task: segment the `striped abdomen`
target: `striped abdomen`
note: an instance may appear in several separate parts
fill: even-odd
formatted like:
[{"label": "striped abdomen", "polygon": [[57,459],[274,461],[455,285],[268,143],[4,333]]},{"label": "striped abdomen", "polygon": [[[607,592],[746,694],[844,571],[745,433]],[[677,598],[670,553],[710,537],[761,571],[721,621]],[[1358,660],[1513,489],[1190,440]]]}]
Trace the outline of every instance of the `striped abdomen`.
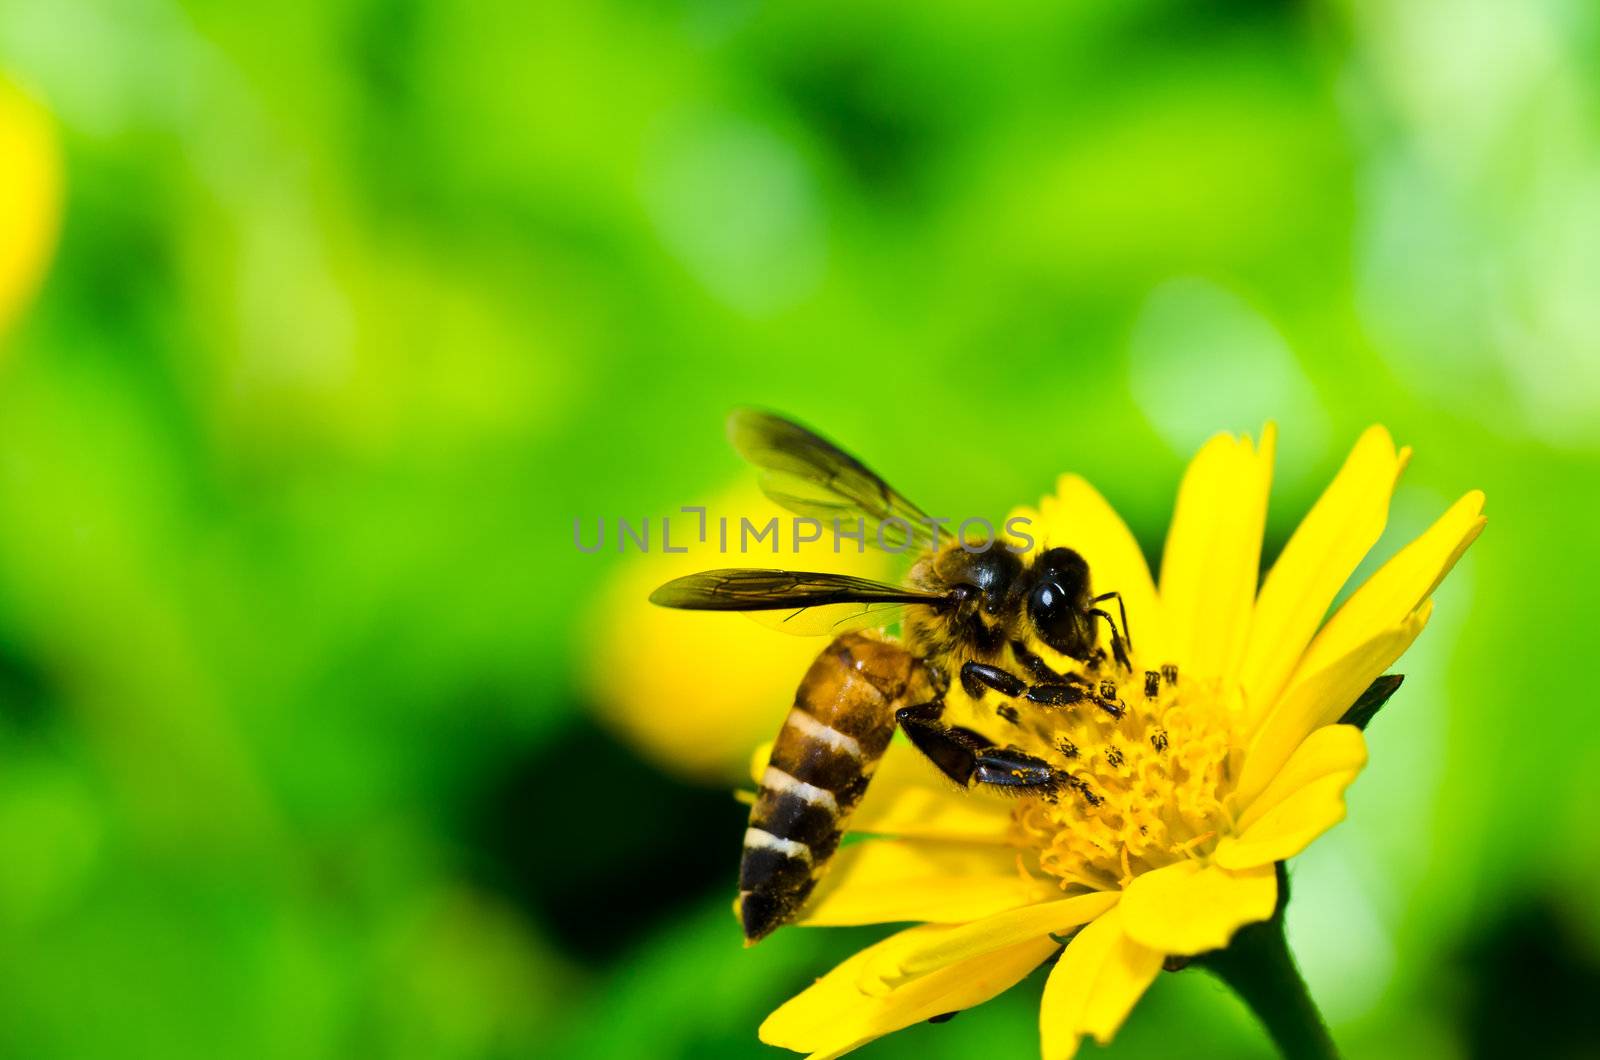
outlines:
[{"label": "striped abdomen", "polygon": [[840,636],[816,659],[800,683],[794,704],[773,747],[746,831],[740,877],[740,908],[747,944],[754,943],[793,917],[825,869],[895,729],[897,708],[931,700],[935,694],[923,663],[903,648],[861,632]]}]

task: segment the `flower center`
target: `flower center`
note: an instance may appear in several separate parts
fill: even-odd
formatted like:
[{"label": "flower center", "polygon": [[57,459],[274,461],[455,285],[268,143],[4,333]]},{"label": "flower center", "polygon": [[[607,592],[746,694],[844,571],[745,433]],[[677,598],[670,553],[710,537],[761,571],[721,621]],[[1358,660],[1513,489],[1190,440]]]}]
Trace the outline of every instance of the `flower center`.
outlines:
[{"label": "flower center", "polygon": [[1123,886],[1143,872],[1209,851],[1229,821],[1222,802],[1228,783],[1229,717],[1215,692],[1198,682],[1185,682],[1174,666],[1128,672],[1111,663],[1085,670],[1082,676],[1094,684],[1091,694],[1071,706],[1037,709],[1027,725],[1036,739],[1032,749],[1040,751],[1069,778],[1052,799],[1024,798],[1013,812],[1027,844],[1037,849],[1040,868],[1063,882],[1099,890]]}]

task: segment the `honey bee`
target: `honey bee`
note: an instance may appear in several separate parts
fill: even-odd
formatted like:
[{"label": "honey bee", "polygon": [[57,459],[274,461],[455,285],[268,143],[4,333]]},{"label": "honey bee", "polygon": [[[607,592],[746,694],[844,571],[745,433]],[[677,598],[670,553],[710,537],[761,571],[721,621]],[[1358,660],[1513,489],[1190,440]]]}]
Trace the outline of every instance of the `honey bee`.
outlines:
[{"label": "honey bee", "polygon": [[[793,513],[821,520],[846,519],[873,530],[863,539],[886,548],[915,547],[919,552],[902,585],[832,574],[756,569],[715,569],[662,584],[649,598],[658,605],[680,609],[747,612],[792,632],[836,635],[806,672],[765,767],[744,838],[739,884],[741,921],[748,946],[793,919],[823,874],[897,727],[939,771],[961,787],[1054,799],[1062,788],[1083,789],[1076,777],[1032,754],[946,719],[946,698],[954,680],[974,703],[992,691],[1005,699],[998,716],[1016,723],[1018,703],[1042,710],[1087,704],[1120,717],[1121,706],[1083,673],[1106,661],[1098,624],[1106,623],[1114,665],[1130,669],[1127,620],[1118,591],[1093,593],[1088,565],[1078,553],[1058,546],[1025,556],[991,539],[982,551],[959,538],[937,545],[936,523],[853,457],[800,425],[768,413],[740,409],[729,418],[729,436],[739,453],[760,470],[763,492]],[[1041,643],[1076,666],[1055,666],[1029,645]],[[881,630],[900,619],[903,635],[895,640]],[[1097,604],[1118,602],[1121,624]]]}]

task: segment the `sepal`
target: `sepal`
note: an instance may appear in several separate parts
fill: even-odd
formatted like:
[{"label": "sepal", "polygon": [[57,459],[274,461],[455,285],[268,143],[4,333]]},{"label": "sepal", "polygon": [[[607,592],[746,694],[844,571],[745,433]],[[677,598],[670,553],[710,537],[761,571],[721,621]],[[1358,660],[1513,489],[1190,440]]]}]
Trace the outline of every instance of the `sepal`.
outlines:
[{"label": "sepal", "polygon": [[1352,706],[1339,718],[1339,723],[1352,725],[1364,731],[1371,720],[1400,686],[1404,679],[1404,674],[1391,674],[1382,676],[1373,681]]}]

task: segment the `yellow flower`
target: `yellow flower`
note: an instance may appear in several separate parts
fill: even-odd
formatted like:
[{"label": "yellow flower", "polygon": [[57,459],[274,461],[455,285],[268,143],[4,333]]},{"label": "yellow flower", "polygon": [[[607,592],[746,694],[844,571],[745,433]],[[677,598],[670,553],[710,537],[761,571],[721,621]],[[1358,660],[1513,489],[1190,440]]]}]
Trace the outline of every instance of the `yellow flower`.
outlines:
[{"label": "yellow flower", "polygon": [[920,922],[855,955],[770,1016],[759,1029],[762,1041],[819,1056],[835,1056],[894,1030],[979,1003],[1012,986],[1069,941],[1045,984],[1039,1021],[1045,1060],[1072,1057],[1083,1034],[1107,1042],[1169,957],[1190,957],[1225,947],[1240,927],[1272,917],[1278,893],[1275,864],[1300,852],[1344,816],[1343,792],[1367,761],[1363,732],[1339,719],[1412,642],[1428,621],[1433,589],[1483,528],[1481,492],[1470,492],[1359,587],[1325,624],[1322,616],[1384,528],[1394,483],[1409,457],[1381,427],[1369,428],[1256,591],[1274,442],[1270,425],[1260,446],[1223,434],[1202,447],[1182,481],[1158,587],[1127,527],[1092,486],[1068,474],[1038,508],[1013,513],[1032,519],[1038,548],[1069,546],[1086,557],[1098,588],[1122,592],[1135,645],[1133,673],[1107,666],[1096,676],[1117,685],[1105,698],[1121,708],[1051,712],[1032,735],[1080,767],[1058,799],[1003,800],[953,789],[906,745],[894,744],[850,826],[870,838],[845,846],[798,922],[814,925]]},{"label": "yellow flower", "polygon": [[60,166],[51,122],[45,111],[9,83],[0,78],[0,336],[8,330],[41,281],[55,244],[59,220]]}]

